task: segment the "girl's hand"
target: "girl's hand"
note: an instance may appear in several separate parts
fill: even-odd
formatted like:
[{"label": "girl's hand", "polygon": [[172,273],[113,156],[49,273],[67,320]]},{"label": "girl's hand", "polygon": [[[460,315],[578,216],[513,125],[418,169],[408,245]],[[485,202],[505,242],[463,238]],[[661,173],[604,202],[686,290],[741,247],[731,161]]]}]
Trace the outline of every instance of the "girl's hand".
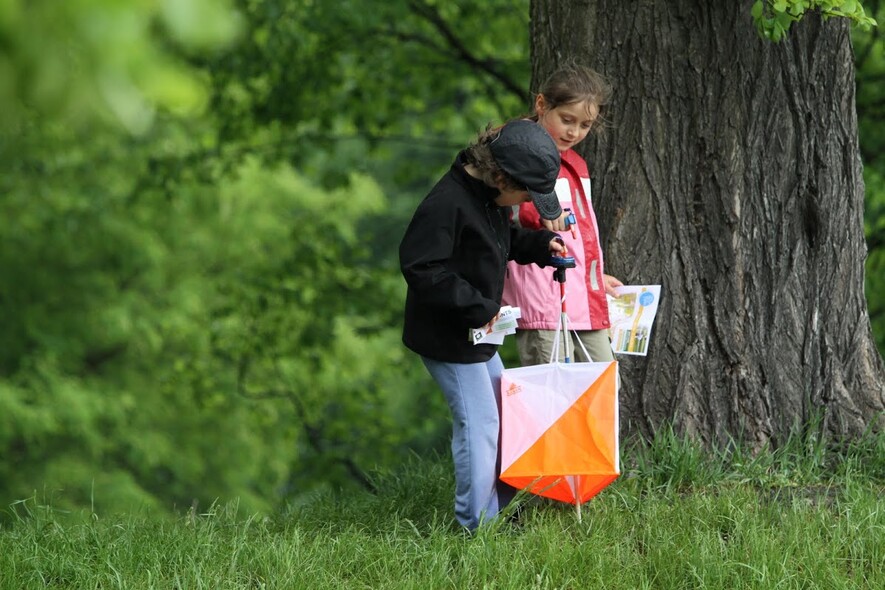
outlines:
[{"label": "girl's hand", "polygon": [[541,218],[540,221],[543,227],[549,230],[554,231],[564,231],[568,229],[568,224],[567,226],[566,220],[571,212],[564,211],[559,218],[555,220],[549,220]]},{"label": "girl's hand", "polygon": [[619,279],[609,275],[603,274],[603,281],[605,289],[605,292],[613,297],[617,297],[618,296],[616,288],[624,285]]}]

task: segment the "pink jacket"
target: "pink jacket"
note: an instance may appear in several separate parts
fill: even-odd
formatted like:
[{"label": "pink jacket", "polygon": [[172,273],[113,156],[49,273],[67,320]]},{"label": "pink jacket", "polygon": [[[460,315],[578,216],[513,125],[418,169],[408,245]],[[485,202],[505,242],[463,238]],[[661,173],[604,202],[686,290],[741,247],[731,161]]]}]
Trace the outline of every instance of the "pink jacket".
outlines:
[{"label": "pink jacket", "polygon": [[[566,310],[569,330],[589,330],[606,329],[610,327],[609,313],[603,280],[603,260],[596,217],[592,206],[590,180],[586,162],[571,149],[561,153],[562,162],[559,177],[555,189],[562,207],[571,209],[577,220],[575,229],[577,237],[573,239],[571,231],[558,232],[568,248],[568,255],[575,258],[577,267],[566,269]],[[518,306],[522,313],[517,326],[522,329],[556,330],[560,320],[561,309],[560,284],[554,280],[552,267],[542,268],[535,265],[520,265],[510,262],[508,266],[502,302],[506,305]],[[541,228],[539,215],[531,202],[514,207],[514,222],[523,227]]]}]

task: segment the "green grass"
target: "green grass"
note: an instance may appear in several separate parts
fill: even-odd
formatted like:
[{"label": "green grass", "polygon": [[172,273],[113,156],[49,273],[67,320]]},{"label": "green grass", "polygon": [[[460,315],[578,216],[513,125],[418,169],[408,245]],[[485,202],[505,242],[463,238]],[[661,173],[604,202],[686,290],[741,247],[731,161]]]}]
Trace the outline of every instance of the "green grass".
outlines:
[{"label": "green grass", "polygon": [[739,450],[708,457],[696,446],[665,431],[651,444],[625,445],[623,476],[584,507],[579,523],[574,507],[522,496],[522,526],[494,523],[470,537],[453,526],[451,469],[448,458],[414,459],[394,472],[374,474],[381,493],[310,497],[272,517],[240,518],[234,502],[165,520],[129,515],[61,514],[32,500],[11,506],[0,534],[0,588],[156,588],[160,589],[307,588],[464,588],[565,589],[592,588],[635,589],[639,588],[790,589],[885,588],[885,435],[872,435],[839,448],[799,436],[778,450],[752,454]]}]

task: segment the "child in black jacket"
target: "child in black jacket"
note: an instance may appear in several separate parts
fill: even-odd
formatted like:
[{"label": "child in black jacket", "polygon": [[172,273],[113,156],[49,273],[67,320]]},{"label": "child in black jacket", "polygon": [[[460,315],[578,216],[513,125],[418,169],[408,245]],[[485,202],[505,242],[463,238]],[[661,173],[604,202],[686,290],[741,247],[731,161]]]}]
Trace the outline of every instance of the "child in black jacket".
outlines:
[{"label": "child in black jacket", "polygon": [[540,124],[527,120],[517,120],[482,133],[470,147],[460,153],[450,169],[419,205],[406,231],[399,250],[401,269],[408,285],[403,336],[405,345],[418,354],[445,394],[453,416],[452,448],[456,481],[455,512],[458,522],[471,531],[493,516],[511,500],[516,491],[498,480],[499,461],[500,381],[503,366],[494,344],[473,344],[468,337],[470,330],[493,323],[500,309],[507,261],[544,266],[552,254],[564,251],[557,234],[547,230],[526,230],[509,224],[509,207],[532,200],[544,219],[556,219],[562,214],[554,189],[561,162],[555,142]]}]

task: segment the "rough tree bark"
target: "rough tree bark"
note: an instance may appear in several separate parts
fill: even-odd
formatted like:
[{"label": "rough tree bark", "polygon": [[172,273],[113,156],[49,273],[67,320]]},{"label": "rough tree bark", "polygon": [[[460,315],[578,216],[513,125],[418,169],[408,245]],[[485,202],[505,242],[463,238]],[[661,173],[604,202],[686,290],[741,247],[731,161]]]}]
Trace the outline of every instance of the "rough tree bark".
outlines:
[{"label": "rough tree bark", "polygon": [[607,271],[628,283],[662,283],[662,297],[648,358],[622,358],[622,424],[626,432],[650,433],[670,421],[677,431],[719,447],[733,437],[755,446],[780,444],[793,430],[820,419],[826,433],[855,437],[870,425],[880,429],[885,423],[885,369],[872,337],[864,294],[863,186],[854,98],[854,65],[848,25],[843,19],[822,20],[810,14],[777,46],[758,37],[749,13],[753,1],[665,0],[533,0],[531,7],[533,84],[570,58],[598,69],[614,84],[614,97],[605,117],[611,125],[603,137],[588,139],[582,149],[594,177],[594,198],[603,237]]}]

